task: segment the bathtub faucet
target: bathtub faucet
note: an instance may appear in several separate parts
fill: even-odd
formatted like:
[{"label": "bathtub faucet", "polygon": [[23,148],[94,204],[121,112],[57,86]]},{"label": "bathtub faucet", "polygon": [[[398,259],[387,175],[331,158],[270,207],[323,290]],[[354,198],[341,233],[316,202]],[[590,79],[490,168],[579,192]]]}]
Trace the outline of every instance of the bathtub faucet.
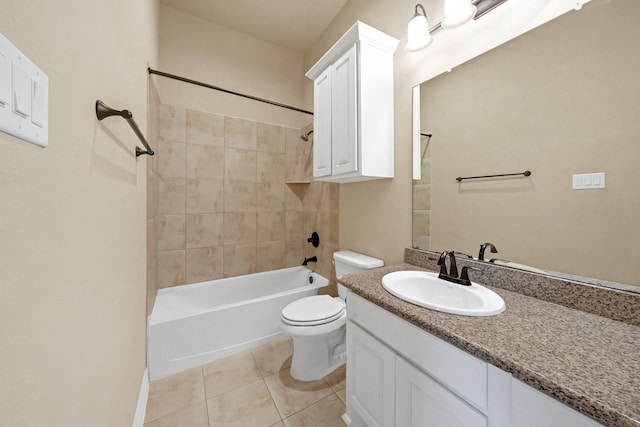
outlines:
[{"label": "bathtub faucet", "polygon": [[303,262],[302,265],[305,266],[310,262],[317,262],[317,257],[315,256],[308,258],[305,257]]}]

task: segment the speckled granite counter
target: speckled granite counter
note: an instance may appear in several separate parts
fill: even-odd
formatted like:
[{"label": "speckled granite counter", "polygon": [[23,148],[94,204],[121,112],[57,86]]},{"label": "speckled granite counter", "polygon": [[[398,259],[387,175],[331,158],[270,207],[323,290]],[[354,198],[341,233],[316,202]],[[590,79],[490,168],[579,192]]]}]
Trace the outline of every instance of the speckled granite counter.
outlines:
[{"label": "speckled granite counter", "polygon": [[549,302],[497,287],[487,286],[501,296],[506,304],[506,311],[499,315],[487,317],[467,317],[433,311],[402,301],[384,290],[381,284],[382,277],[389,272],[401,270],[424,270],[414,265],[403,264],[360,273],[346,275],[340,280],[352,291],[392,313],[466,351],[510,373],[516,378],[582,412],[607,426],[640,426],[640,327]]}]

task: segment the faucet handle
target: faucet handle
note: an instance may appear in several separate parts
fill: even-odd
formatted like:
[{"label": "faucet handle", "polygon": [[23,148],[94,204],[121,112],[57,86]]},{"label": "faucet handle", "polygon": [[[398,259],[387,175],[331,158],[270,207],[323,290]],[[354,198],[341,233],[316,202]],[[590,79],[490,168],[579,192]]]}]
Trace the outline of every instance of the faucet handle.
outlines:
[{"label": "faucet handle", "polygon": [[462,269],[460,276],[460,284],[470,286],[471,282],[468,275],[468,270],[478,271],[482,271],[480,269],[473,267],[468,266],[464,266]]},{"label": "faucet handle", "polygon": [[465,256],[469,259],[473,259],[473,256],[469,254],[463,252],[455,251],[454,250],[454,254],[457,255],[461,255]]},{"label": "faucet handle", "polygon": [[445,261],[448,254],[448,251],[443,251],[440,255],[437,264],[440,268],[439,277],[441,278],[444,276],[448,276],[448,273],[446,267]]}]

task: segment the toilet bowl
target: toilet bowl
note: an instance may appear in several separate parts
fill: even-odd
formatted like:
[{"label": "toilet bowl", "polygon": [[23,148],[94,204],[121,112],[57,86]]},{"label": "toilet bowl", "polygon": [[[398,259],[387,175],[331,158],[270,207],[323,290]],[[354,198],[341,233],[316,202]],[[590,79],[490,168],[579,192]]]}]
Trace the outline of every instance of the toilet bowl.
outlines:
[{"label": "toilet bowl", "polygon": [[[300,381],[308,381],[319,380],[341,366],[346,362],[346,308],[344,297],[346,289],[338,282],[339,297],[333,297],[326,295],[319,295],[302,298],[289,304],[282,310],[281,319],[281,330],[293,338],[293,354],[290,373],[293,378]],[[334,253],[336,276],[339,280],[344,274],[382,267],[384,261],[350,251],[340,251]]]}]

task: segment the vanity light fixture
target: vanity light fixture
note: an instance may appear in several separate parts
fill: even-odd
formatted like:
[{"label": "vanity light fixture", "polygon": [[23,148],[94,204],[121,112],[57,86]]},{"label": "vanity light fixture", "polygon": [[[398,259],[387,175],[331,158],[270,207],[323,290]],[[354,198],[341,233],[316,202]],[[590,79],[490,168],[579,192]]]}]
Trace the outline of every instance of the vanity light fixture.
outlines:
[{"label": "vanity light fixture", "polygon": [[430,35],[429,26],[426,15],[426,12],[424,8],[421,4],[416,4],[414,16],[410,21],[408,25],[407,45],[407,49],[413,51],[427,47],[433,40]]},{"label": "vanity light fixture", "polygon": [[476,14],[477,10],[476,6],[472,2],[472,0],[445,0],[444,5],[444,18],[442,22],[442,28],[454,28],[462,25],[470,21]]}]

